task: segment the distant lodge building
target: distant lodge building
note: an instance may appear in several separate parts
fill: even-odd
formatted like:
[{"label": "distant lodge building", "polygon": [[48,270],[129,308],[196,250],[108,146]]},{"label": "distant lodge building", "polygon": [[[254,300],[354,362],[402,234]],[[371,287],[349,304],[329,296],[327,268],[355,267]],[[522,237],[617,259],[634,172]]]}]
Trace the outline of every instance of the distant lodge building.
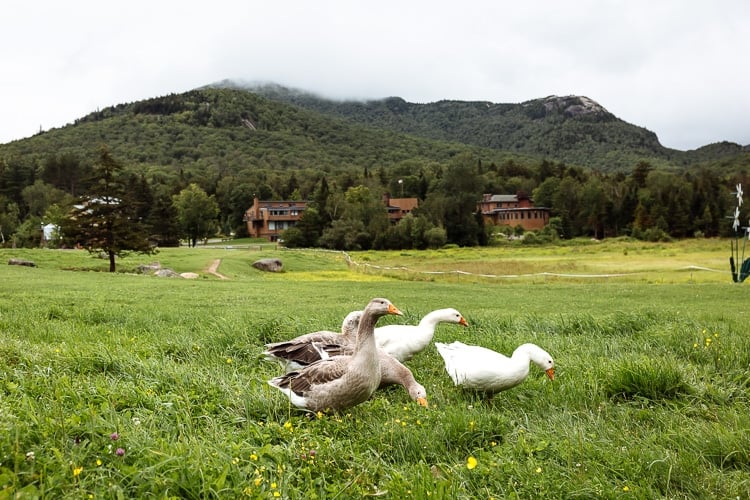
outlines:
[{"label": "distant lodge building", "polygon": [[410,213],[416,208],[418,207],[418,198],[391,198],[389,193],[383,194],[383,203],[385,204],[390,222],[394,224],[398,223],[403,217]]},{"label": "distant lodge building", "polygon": [[249,236],[255,238],[265,238],[271,241],[277,241],[281,233],[287,229],[296,225],[307,207],[309,202],[304,200],[294,201],[261,201],[256,197],[254,199],[253,206],[246,211],[243,219],[246,223]]},{"label": "distant lodge building", "polygon": [[[534,207],[533,202],[529,196],[519,192],[517,195],[496,195],[484,194],[479,206],[485,221],[495,225],[520,226],[527,230],[538,230],[544,228],[549,222],[549,208]],[[252,206],[246,211],[243,219],[246,223],[249,236],[255,238],[262,238],[277,242],[282,232],[296,225],[309,204],[307,200],[260,201],[256,196]],[[391,223],[395,224],[418,207],[418,198],[392,198],[387,193],[382,198]]]},{"label": "distant lodge building", "polygon": [[[262,238],[277,242],[281,233],[287,229],[295,226],[308,206],[309,201],[303,200],[262,201],[256,197],[251,208],[246,211],[243,219],[246,223],[249,236],[255,238]],[[383,199],[391,223],[396,223],[418,206],[418,198],[391,198],[386,194]]]},{"label": "distant lodge building", "polygon": [[504,225],[513,227],[520,226],[525,230],[540,230],[549,224],[549,208],[534,206],[533,201],[527,194],[520,192],[515,195],[498,195],[484,194],[479,206],[485,221],[496,225]]}]

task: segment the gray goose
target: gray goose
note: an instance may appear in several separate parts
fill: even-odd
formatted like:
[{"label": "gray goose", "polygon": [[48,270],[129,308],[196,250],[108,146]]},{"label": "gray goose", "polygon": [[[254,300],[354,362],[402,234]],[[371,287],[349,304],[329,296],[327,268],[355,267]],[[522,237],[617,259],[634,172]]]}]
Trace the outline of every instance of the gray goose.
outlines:
[{"label": "gray goose", "polygon": [[[353,353],[357,328],[363,311],[353,311],[347,315],[342,324],[342,334],[328,331],[321,331],[302,335],[288,341],[265,345],[267,349],[265,353],[267,358],[281,361],[288,371],[297,370],[318,361],[334,356]],[[381,380],[380,387],[397,384],[403,386],[410,398],[422,406],[428,407],[426,388],[417,382],[411,370],[392,356],[378,348],[381,371]]]},{"label": "gray goose", "polygon": [[401,311],[386,298],[376,298],[371,300],[363,312],[357,331],[357,335],[353,354],[336,356],[313,363],[297,371],[293,371],[272,379],[267,383],[283,392],[294,406],[313,411],[341,411],[366,401],[381,384],[381,371],[379,357],[374,337],[374,327],[379,318],[389,314],[402,315]]},{"label": "gray goose", "polygon": [[356,338],[356,333],[363,311],[352,311],[344,318],[341,329],[341,333],[325,330],[305,334],[286,341],[266,344],[264,354],[266,359],[278,361],[285,365],[286,371],[298,370],[315,362],[328,355],[318,349],[314,344],[344,344],[354,346]]}]

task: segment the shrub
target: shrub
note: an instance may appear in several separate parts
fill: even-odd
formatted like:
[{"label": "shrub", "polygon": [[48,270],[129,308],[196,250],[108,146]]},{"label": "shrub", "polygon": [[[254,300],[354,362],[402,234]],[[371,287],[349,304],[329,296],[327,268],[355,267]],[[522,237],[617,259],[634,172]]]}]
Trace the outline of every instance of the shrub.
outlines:
[{"label": "shrub", "polygon": [[444,228],[438,227],[434,227],[424,232],[424,238],[427,243],[427,246],[432,249],[436,249],[444,246],[447,241],[447,234]]},{"label": "shrub", "polygon": [[665,399],[673,399],[690,392],[690,387],[683,379],[683,373],[678,363],[668,359],[648,357],[639,357],[641,358],[623,360],[618,364],[613,362],[605,389],[606,395],[611,398],[618,398],[626,400],[641,398],[657,401]]}]

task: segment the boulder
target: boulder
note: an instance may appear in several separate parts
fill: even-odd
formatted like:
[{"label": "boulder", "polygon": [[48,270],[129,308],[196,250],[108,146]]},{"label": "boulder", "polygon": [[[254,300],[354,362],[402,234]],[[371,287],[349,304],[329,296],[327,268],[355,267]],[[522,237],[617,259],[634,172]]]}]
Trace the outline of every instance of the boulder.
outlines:
[{"label": "boulder", "polygon": [[161,269],[161,266],[159,262],[155,262],[150,264],[140,264],[137,268],[137,272],[144,274],[151,274]]},{"label": "boulder", "polygon": [[280,259],[270,258],[256,260],[252,265],[252,266],[259,270],[271,272],[278,272],[282,271],[282,263]]},{"label": "boulder", "polygon": [[171,278],[176,277],[181,277],[180,274],[176,273],[176,272],[170,269],[164,268],[165,269],[160,269],[153,274],[156,275],[154,276]]},{"label": "boulder", "polygon": [[32,261],[27,260],[18,258],[12,258],[8,260],[8,265],[15,265],[31,267],[37,267],[35,263]]}]

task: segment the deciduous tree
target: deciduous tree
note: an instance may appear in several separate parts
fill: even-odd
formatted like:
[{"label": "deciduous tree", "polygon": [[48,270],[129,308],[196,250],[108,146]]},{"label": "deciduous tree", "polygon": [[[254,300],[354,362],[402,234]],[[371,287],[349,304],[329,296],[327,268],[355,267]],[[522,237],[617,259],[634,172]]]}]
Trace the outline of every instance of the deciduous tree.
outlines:
[{"label": "deciduous tree", "polygon": [[193,183],[173,197],[173,203],[177,211],[178,222],[184,236],[188,238],[192,246],[196,245],[198,239],[204,239],[215,234],[217,229],[217,217],[219,213],[219,208],[214,196],[210,196],[196,184]]}]

